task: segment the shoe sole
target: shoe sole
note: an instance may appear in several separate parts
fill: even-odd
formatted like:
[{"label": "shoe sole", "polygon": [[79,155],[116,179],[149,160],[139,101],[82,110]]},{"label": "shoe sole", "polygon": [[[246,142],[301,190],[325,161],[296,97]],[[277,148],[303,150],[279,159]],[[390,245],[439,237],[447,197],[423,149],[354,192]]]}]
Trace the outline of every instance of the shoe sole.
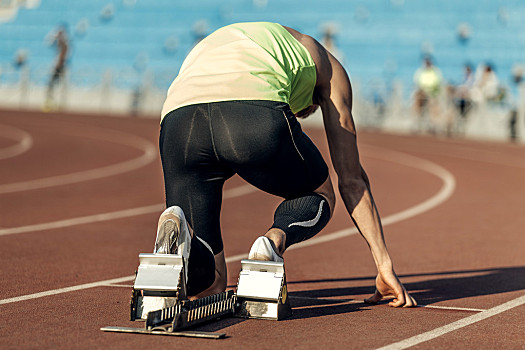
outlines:
[{"label": "shoe sole", "polygon": [[272,258],[265,255],[261,255],[256,253],[249,257],[250,260],[265,261],[274,261],[271,259]]},{"label": "shoe sole", "polygon": [[[155,245],[155,252],[162,254],[177,254],[177,245],[176,243],[178,239],[180,230],[178,225],[179,221],[174,215],[168,215],[160,218],[159,229],[158,228],[157,239]],[[171,216],[174,218],[169,218],[166,216]]]}]

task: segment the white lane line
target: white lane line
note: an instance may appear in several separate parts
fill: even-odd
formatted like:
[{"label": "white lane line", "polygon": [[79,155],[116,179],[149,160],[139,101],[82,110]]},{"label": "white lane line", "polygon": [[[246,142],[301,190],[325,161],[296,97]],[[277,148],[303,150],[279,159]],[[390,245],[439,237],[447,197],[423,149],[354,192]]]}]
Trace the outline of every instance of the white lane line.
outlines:
[{"label": "white lane line", "polygon": [[129,289],[133,288],[133,285],[131,284],[124,284],[126,285],[120,284],[109,283],[107,284],[102,285],[105,287],[110,287],[127,288],[131,288]]},{"label": "white lane line", "polygon": [[[118,219],[154,213],[161,213],[165,208],[165,204],[157,204],[140,207],[117,211],[86,216],[68,219],[45,223],[29,225],[11,228],[0,229],[0,236],[10,235],[37,231],[37,233],[47,230],[62,228],[78,225],[87,224]],[[230,189],[224,191],[223,198],[225,199],[232,198],[257,191],[252,185],[243,185],[238,187]]]},{"label": "white lane line", "polygon": [[5,184],[0,185],[0,194],[27,191],[87,181],[98,179],[119,174],[137,169],[150,163],[157,158],[157,149],[151,142],[143,138],[131,134],[114,131],[109,131],[105,129],[97,129],[93,134],[89,134],[90,128],[83,128],[82,132],[79,136],[94,138],[108,142],[120,144],[141,150],[143,153],[141,156],[125,161],[102,167],[78,172],[25,181]]},{"label": "white lane line", "polygon": [[[4,299],[0,300],[0,305],[35,299],[69,292],[104,286],[114,286],[114,284],[132,281],[135,279],[135,274],[130,276],[122,277],[118,278],[95,282],[52,290],[37,293]],[[240,255],[231,256],[226,258],[226,263],[234,262],[235,261],[240,261],[248,256],[245,254],[238,254]]]},{"label": "white lane line", "polygon": [[5,299],[0,300],[0,305],[29,300],[60,294],[75,291],[98,287],[113,283],[119,283],[129,281],[134,279],[134,275],[130,276],[118,278],[95,282],[57,289],[42,292],[26,295]]},{"label": "white lane line", "polygon": [[499,314],[525,304],[525,295],[479,313],[459,320],[438,328],[406,339],[380,348],[377,350],[396,350],[405,349],[416,345],[436,338],[451,332],[484,320],[488,318]]},{"label": "white lane line", "polygon": [[472,308],[456,307],[442,306],[436,305],[419,305],[420,307],[436,309],[450,310],[459,311],[478,312],[482,312],[487,310],[485,309]]},{"label": "white lane line", "polygon": [[45,223],[29,225],[11,228],[0,229],[0,236],[10,235],[37,231],[37,233],[47,230],[62,228],[78,225],[87,224],[136,216],[141,215],[158,212],[160,213],[166,207],[160,203],[155,205],[146,206],[135,208],[105,213],[86,216],[68,219]]},{"label": "white lane line", "polygon": [[7,138],[15,141],[16,144],[0,149],[0,160],[6,159],[17,156],[25,152],[31,148],[33,144],[33,139],[29,133],[20,129],[4,125],[0,125],[0,137]]},{"label": "white lane line", "polygon": [[[388,216],[383,219],[384,226],[415,216],[440,204],[452,195],[455,185],[455,180],[452,174],[440,166],[429,161],[398,152],[383,150],[381,148],[381,155],[375,155],[376,157],[426,171],[440,178],[444,183],[441,189],[434,195],[427,200],[411,208],[405,210],[399,213]],[[334,240],[354,234],[358,231],[354,228],[341,230],[305,241],[295,246],[290,247],[289,249],[296,249]],[[247,254],[239,254],[234,256],[230,256],[225,259],[227,263],[239,261],[247,257]],[[245,193],[248,189],[240,190],[237,188],[231,191],[237,196]],[[121,282],[134,280],[134,276],[122,277]],[[0,300],[0,304],[7,303],[3,300],[13,300],[9,302],[21,301],[14,298]],[[30,299],[42,297],[41,293],[31,294]],[[69,290],[62,288],[63,292],[68,292]],[[92,288],[87,283],[85,288]],[[106,284],[112,282],[103,281]],[[93,282],[99,286],[98,282]],[[417,209],[420,207],[424,209]]]}]

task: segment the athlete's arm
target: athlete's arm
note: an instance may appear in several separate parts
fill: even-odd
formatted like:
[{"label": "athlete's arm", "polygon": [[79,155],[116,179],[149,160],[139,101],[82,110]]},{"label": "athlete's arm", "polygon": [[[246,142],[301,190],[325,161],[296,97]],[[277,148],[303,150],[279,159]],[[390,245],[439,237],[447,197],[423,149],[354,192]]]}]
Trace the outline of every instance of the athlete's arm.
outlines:
[{"label": "athlete's arm", "polygon": [[289,31],[308,49],[317,67],[317,83],[315,88],[314,103],[319,104],[321,108],[332,162],[338,177],[338,188],[347,210],[359,231],[367,242],[378,270],[378,275],[376,279],[376,294],[365,301],[375,303],[386,297],[395,297],[389,305],[397,307],[401,306],[408,307],[415,306],[416,302],[406,291],[394,272],[393,265],[385,243],[379,215],[371,193],[368,178],[360,163],[356,139],[356,131],[351,112],[352,108],[352,89],[347,73],[337,60],[313,38],[291,30]]}]

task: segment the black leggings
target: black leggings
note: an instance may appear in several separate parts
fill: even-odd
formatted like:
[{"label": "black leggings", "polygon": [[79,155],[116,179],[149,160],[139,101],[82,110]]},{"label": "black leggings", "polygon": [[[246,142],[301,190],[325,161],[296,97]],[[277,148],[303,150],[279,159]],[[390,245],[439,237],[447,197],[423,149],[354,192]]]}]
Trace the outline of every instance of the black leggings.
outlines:
[{"label": "black leggings", "polygon": [[180,205],[195,234],[208,243],[216,255],[223,250],[220,226],[220,214],[224,182],[236,173],[249,183],[266,192],[287,199],[303,196],[316,190],[328,178],[328,168],[319,151],[307,135],[303,133],[300,125],[286,103],[267,101],[227,101],[192,105],[179,108],[166,115],[162,123],[159,143],[164,175],[167,206]]}]

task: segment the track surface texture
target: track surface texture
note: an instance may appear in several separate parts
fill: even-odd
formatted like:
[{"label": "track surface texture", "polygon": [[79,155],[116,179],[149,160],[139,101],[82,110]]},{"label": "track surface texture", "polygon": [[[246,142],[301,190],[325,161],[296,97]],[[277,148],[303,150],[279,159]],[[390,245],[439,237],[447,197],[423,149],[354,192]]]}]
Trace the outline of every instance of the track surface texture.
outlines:
[{"label": "track surface texture", "polygon": [[[358,135],[361,158],[371,180],[373,193],[383,220],[386,238],[399,277],[421,306],[413,309],[391,309],[386,302],[372,306],[361,301],[374,293],[375,268],[365,241],[357,233],[339,198],[332,221],[319,235],[285,253],[287,279],[294,316],[284,322],[228,318],[201,327],[197,330],[225,332],[227,339],[217,340],[107,333],[98,330],[105,326],[143,326],[129,321],[129,295],[140,252],[152,252],[157,219],[164,207],[163,181],[157,146],[159,128],[158,119],[127,118],[11,111],[0,111],[0,270],[1,349],[177,348],[182,349],[275,349],[279,348],[324,349],[495,349],[525,349],[525,148],[520,145],[385,134],[361,130]],[[226,183],[221,221],[231,289],[236,286],[241,260],[247,253],[253,241],[268,228],[280,199],[253,189],[236,176]],[[329,153],[322,129],[305,129],[326,157]]]}]

